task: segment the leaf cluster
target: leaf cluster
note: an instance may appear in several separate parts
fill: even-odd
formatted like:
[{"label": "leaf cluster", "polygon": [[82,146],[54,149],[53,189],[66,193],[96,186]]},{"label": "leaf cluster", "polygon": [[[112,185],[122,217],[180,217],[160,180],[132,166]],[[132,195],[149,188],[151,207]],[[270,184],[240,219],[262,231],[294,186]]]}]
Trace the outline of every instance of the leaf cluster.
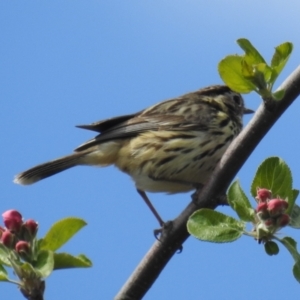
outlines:
[{"label": "leaf cluster", "polygon": [[238,45],[244,50],[245,54],[243,55],[231,55],[227,56],[219,62],[218,69],[220,75],[223,81],[233,90],[240,93],[247,93],[254,91],[261,95],[265,99],[281,100],[284,96],[284,92],[283,90],[272,92],[273,85],[287,62],[293,49],[292,43],[286,42],[275,47],[275,51],[270,64],[268,65],[265,60],[256,48],[246,38],[242,38],[237,40]]},{"label": "leaf cluster", "polygon": [[[32,251],[34,252],[33,259],[28,260],[20,259],[14,250],[8,249],[0,242],[0,281],[4,281],[14,283],[26,290],[26,285],[29,279],[31,280],[42,280],[49,276],[54,270],[70,268],[75,268],[90,267],[92,264],[90,260],[83,254],[76,256],[74,256],[68,253],[57,253],[56,251],[60,248],[76,234],[80,229],[86,225],[85,221],[81,219],[73,217],[66,218],[54,223],[44,238],[38,239],[34,239],[31,244]],[[15,273],[19,278],[20,282],[9,279],[7,269],[3,266],[12,267]]]},{"label": "leaf cluster", "polygon": [[[276,241],[282,244],[291,254],[295,261],[293,269],[293,273],[298,282],[300,282],[300,255],[297,249],[297,243],[290,237],[279,238],[275,233],[271,232],[267,232],[267,238],[262,240],[258,238],[258,225],[260,221],[257,216],[256,211],[252,206],[250,201],[241,187],[237,179],[228,189],[227,198],[230,206],[234,209],[238,216],[239,220],[226,215],[219,212],[207,209],[200,209],[190,216],[187,224],[187,228],[190,234],[203,241],[207,241],[217,243],[233,242],[243,235],[250,236],[263,243],[267,254],[270,255],[275,255],[279,253],[279,248]],[[257,188],[262,187],[271,190],[273,195],[278,198],[285,199],[288,203],[288,208],[286,213],[290,215],[290,226],[296,229],[300,229],[300,207],[294,203],[300,191],[292,187],[292,175],[289,167],[281,158],[275,157],[270,157],[263,162],[259,167],[254,177],[251,187],[251,194],[255,199],[257,192]],[[248,221],[253,225],[253,230],[249,232],[245,229]]]}]

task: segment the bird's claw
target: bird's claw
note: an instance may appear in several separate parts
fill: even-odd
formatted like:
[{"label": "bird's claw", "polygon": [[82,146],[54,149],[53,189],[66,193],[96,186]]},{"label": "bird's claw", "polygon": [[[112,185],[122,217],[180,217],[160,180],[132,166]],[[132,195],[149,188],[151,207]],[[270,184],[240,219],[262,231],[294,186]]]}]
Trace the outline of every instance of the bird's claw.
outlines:
[{"label": "bird's claw", "polygon": [[167,234],[171,231],[172,227],[172,221],[169,221],[161,223],[161,228],[156,229],[154,230],[154,234],[155,238],[159,241],[161,241],[164,236],[169,235]]},{"label": "bird's claw", "polygon": [[[161,228],[156,229],[153,231],[154,233],[155,238],[160,242],[162,241],[164,237],[168,236],[168,235],[171,231],[173,226],[173,222],[172,221],[168,221],[161,224]],[[178,248],[177,253],[181,253],[183,249],[183,247],[181,244]]]}]

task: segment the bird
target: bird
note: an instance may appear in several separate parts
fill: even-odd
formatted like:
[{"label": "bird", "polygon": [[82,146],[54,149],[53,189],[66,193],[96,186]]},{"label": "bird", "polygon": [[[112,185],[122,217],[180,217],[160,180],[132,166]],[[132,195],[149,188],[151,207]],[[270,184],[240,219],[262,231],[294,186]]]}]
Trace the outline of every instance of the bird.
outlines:
[{"label": "bird", "polygon": [[206,183],[223,154],[232,141],[242,129],[242,118],[244,114],[253,113],[253,110],[246,108],[242,96],[225,85],[212,85],[173,99],[166,100],[136,113],[111,118],[86,125],[80,125],[76,127],[97,132],[98,135],[77,147],[72,154],[35,166],[15,176],[14,182],[23,185],[28,185],[73,167],[83,165],[104,167],[114,165],[133,179],[137,190],[151,210],[161,226],[164,222],[148,198],[146,192],[162,192],[170,194],[192,191]]}]

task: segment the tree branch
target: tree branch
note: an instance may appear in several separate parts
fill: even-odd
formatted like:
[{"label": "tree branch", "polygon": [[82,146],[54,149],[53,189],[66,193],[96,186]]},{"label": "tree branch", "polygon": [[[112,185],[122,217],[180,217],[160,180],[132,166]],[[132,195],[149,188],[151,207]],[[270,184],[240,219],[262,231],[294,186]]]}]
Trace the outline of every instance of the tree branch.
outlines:
[{"label": "tree branch", "polygon": [[215,169],[209,181],[201,190],[197,192],[196,197],[172,223],[171,230],[163,232],[160,241],[156,241],[116,296],[114,300],[133,300],[140,299],[145,295],[170,259],[174,255],[189,236],[186,228],[186,224],[189,217],[193,212],[201,208],[208,208],[215,209],[218,205],[218,196],[225,192],[231,182],[234,178],[241,167],[259,143],[269,130],[284,112],[300,94],[300,65],[282,84],[279,89],[285,89],[285,97],[275,105],[270,111],[263,102],[249,123],[239,135],[231,144],[223,156],[220,162]]},{"label": "tree branch", "polygon": [[30,282],[31,281],[27,281],[27,285],[24,289],[24,287],[19,288],[22,294],[26,299],[31,300],[42,300],[44,299],[43,294],[44,296],[45,286],[45,281],[39,280],[33,280]]}]

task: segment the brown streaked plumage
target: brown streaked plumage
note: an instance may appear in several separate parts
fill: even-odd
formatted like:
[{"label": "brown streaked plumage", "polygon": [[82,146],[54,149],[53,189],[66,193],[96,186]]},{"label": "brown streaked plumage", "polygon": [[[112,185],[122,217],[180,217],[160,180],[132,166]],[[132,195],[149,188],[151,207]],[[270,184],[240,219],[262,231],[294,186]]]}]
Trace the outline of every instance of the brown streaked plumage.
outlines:
[{"label": "brown streaked plumage", "polygon": [[190,191],[205,183],[228,146],[242,129],[242,115],[251,111],[244,108],[244,103],[241,95],[232,91],[226,86],[211,86],[179,97],[159,103],[135,114],[121,116],[87,125],[82,125],[77,127],[99,132],[96,137],[79,146],[73,154],[39,165],[17,175],[14,182],[25,185],[33,183],[77,165],[86,165],[105,166],[113,164],[132,177],[140,194],[147,202],[145,191],[174,193]]}]

